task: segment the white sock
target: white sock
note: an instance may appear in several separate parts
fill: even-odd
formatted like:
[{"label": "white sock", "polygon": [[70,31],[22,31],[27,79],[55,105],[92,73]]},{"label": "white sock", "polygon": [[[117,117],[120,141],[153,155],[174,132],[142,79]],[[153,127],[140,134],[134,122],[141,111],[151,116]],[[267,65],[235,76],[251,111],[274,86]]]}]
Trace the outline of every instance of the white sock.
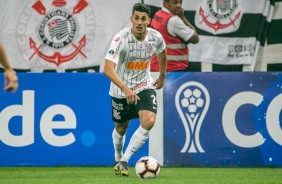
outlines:
[{"label": "white sock", "polygon": [[128,162],[133,155],[142,147],[147,140],[149,135],[150,130],[146,130],[140,126],[139,127],[132,136],[126,150],[124,154],[120,160]]},{"label": "white sock", "polygon": [[112,136],[114,148],[115,154],[114,153],[115,159],[115,161],[119,161],[122,158],[123,154],[123,148],[125,140],[125,135],[123,136],[117,133],[116,129],[114,129],[112,133]]}]

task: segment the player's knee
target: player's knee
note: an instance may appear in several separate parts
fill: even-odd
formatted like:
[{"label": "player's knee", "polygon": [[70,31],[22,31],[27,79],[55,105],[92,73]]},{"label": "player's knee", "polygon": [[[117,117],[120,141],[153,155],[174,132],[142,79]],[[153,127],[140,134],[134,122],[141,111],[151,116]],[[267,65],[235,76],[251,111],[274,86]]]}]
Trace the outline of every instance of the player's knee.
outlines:
[{"label": "player's knee", "polygon": [[147,130],[151,130],[153,128],[154,124],[154,122],[150,122],[146,124],[148,125],[144,128]]},{"label": "player's knee", "polygon": [[116,130],[120,135],[124,135],[126,133],[128,126],[128,124],[126,123],[122,124],[116,123]]},{"label": "player's knee", "polygon": [[155,117],[153,116],[151,116],[147,118],[143,121],[145,122],[142,122],[142,127],[147,130],[151,130],[149,129],[153,128],[155,121]]},{"label": "player's knee", "polygon": [[127,129],[128,128],[120,127],[115,129],[117,130],[115,131],[117,131],[119,135],[124,135],[126,133]]}]

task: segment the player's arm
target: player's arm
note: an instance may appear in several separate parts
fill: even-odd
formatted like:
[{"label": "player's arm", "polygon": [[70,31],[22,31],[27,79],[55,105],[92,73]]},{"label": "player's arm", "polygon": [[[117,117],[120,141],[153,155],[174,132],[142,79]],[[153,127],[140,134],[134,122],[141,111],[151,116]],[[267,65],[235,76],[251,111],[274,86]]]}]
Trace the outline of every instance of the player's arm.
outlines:
[{"label": "player's arm", "polygon": [[155,89],[160,89],[164,86],[166,74],[167,60],[167,56],[166,49],[164,49],[161,53],[157,55],[159,67],[159,71],[160,71],[158,79],[155,81],[154,86],[157,88]]},{"label": "player's arm", "polygon": [[115,84],[120,88],[121,88],[123,91],[126,86],[122,81],[117,74],[115,70],[116,65],[117,64],[111,61],[106,59],[105,61],[104,70],[104,74]]},{"label": "player's arm", "polygon": [[9,63],[3,47],[1,43],[0,46],[0,62],[2,66],[3,66],[5,70],[4,75],[5,79],[4,84],[4,90],[12,90],[14,93],[17,90],[18,86],[18,78],[15,72],[12,68]]},{"label": "player's arm", "polygon": [[126,84],[122,81],[118,75],[115,70],[116,65],[117,64],[107,59],[105,61],[104,70],[104,74],[116,85],[123,90],[127,99],[127,103],[134,103],[136,104],[139,99],[140,101],[140,99]]}]

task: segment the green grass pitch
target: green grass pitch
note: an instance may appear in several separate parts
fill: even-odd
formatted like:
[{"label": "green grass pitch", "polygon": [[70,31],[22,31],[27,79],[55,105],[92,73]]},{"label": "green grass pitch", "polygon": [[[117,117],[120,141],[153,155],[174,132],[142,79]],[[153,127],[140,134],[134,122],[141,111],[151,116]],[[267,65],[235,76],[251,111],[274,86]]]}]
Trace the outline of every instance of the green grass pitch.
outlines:
[{"label": "green grass pitch", "polygon": [[115,175],[112,167],[0,167],[0,183],[3,184],[137,184],[141,183],[168,184],[237,184],[264,184],[268,183],[274,184],[282,183],[282,168],[203,168],[173,167],[162,167],[159,176],[155,179],[139,179],[136,175],[133,167],[129,167],[130,176],[126,178]]}]

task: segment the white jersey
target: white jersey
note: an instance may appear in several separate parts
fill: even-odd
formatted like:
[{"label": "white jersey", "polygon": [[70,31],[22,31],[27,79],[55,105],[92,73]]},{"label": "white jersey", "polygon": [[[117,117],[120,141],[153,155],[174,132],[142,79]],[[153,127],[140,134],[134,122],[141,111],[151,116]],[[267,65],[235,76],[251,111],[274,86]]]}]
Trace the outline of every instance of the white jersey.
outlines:
[{"label": "white jersey", "polygon": [[[122,30],[117,34],[115,36],[112,42],[109,50],[106,55],[105,59],[109,60],[117,64],[115,70],[122,81],[137,94],[141,91],[145,89],[153,89],[153,80],[151,76],[150,69],[150,62],[152,55],[159,54],[164,50],[166,46],[162,36],[159,32],[151,28],[147,28],[148,32],[145,38],[142,42],[138,41],[131,32],[131,27]],[[112,82],[111,83],[109,94],[113,97],[118,98],[125,98],[124,92],[117,86]]]}]

